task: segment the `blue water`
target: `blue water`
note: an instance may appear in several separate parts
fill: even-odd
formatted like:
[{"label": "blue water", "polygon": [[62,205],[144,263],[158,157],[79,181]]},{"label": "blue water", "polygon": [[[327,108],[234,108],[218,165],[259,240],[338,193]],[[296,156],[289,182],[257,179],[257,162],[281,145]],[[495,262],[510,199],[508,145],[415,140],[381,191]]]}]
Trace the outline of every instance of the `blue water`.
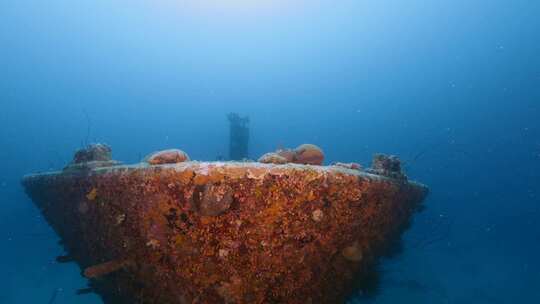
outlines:
[{"label": "blue water", "polygon": [[251,118],[250,158],[256,158],[281,146],[294,147],[304,142],[317,144],[326,152],[326,163],[357,161],[368,167],[373,152],[395,153],[405,162],[408,176],[431,186],[426,210],[417,215],[413,226],[404,234],[401,253],[382,259],[377,287],[354,294],[349,303],[540,303],[540,203],[540,1],[465,0],[441,1],[355,0],[325,1],[170,0],[136,1],[1,0],[0,7],[0,157],[2,161],[0,189],[0,303],[101,303],[98,295],[75,295],[75,290],[87,286],[76,264],[57,264],[54,258],[64,252],[57,238],[18,184],[23,174],[61,168],[84,141],[99,141],[112,145],[114,158],[129,163],[138,162],[147,152],[173,147],[182,148],[195,160],[213,160],[228,153],[228,112],[243,113]]}]

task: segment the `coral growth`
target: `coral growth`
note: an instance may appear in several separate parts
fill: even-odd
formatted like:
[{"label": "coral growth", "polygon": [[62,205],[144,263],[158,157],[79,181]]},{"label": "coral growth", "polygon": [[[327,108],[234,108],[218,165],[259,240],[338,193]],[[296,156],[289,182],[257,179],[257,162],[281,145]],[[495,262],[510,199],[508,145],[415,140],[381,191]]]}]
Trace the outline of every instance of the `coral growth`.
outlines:
[{"label": "coral growth", "polygon": [[362,166],[360,164],[356,163],[347,163],[335,162],[337,163],[333,163],[332,166],[335,166],[349,169],[354,170],[362,170]]},{"label": "coral growth", "polygon": [[288,163],[288,160],[284,157],[281,156],[277,153],[271,152],[265,154],[258,159],[258,162],[263,163],[280,164],[284,164]]},{"label": "coral growth", "polygon": [[294,162],[297,163],[303,164],[318,165],[322,165],[324,158],[324,154],[321,148],[315,145],[311,144],[302,144],[295,149],[295,158]]},{"label": "coral growth", "polygon": [[90,170],[95,168],[112,166],[121,164],[119,162],[112,160],[112,149],[106,144],[97,143],[89,145],[85,148],[77,150],[74,155],[72,162],[67,165],[63,170],[66,171],[85,171]]},{"label": "coral growth", "polygon": [[148,163],[152,165],[166,164],[177,163],[185,162],[190,160],[188,154],[181,150],[177,149],[170,149],[166,150],[154,152],[145,157],[143,161]]},{"label": "coral growth", "polygon": [[[255,163],[223,162],[189,162],[179,166],[121,166],[89,171],[89,174],[53,173],[27,176],[22,180],[27,192],[62,239],[70,255],[85,269],[84,273],[104,298],[118,297],[123,300],[110,303],[341,303],[357,275],[365,275],[390,241],[400,233],[427,192],[425,187],[417,183],[377,177],[359,170],[351,170],[334,167],[289,165],[262,165]],[[322,163],[322,153],[305,146],[299,153],[309,163]],[[397,168],[393,166],[375,165],[379,170]]]},{"label": "coral growth", "polygon": [[258,161],[262,163],[270,163],[277,164],[294,163],[310,165],[322,165],[324,158],[324,154],[322,150],[318,147],[314,145],[310,144],[305,144],[298,146],[295,150],[287,149],[280,149],[275,152],[265,153]]},{"label": "coral growth", "polygon": [[92,190],[86,194],[86,197],[88,201],[92,201],[96,199],[97,195],[97,190],[96,188],[92,188]]},{"label": "coral growth", "polygon": [[194,202],[199,213],[204,216],[215,216],[220,214],[224,212],[229,209],[233,200],[233,192],[231,187],[227,185],[223,184],[219,185],[207,184],[202,188],[205,190],[194,193]]},{"label": "coral growth", "polygon": [[386,176],[398,179],[405,179],[407,178],[401,169],[401,163],[398,157],[393,155],[375,154],[372,161],[372,166],[367,171],[370,173]]},{"label": "coral growth", "polygon": [[317,209],[312,212],[312,219],[317,222],[321,222],[324,216],[324,212],[322,210],[318,209]]},{"label": "coral growth", "polygon": [[97,144],[92,144],[83,149],[79,149],[75,154],[72,163],[77,163],[75,164],[94,161],[112,161],[112,149],[107,144],[95,143]]},{"label": "coral growth", "polygon": [[278,149],[275,153],[280,156],[286,159],[286,161],[290,163],[293,162],[294,162],[296,155],[295,151],[290,149]]}]

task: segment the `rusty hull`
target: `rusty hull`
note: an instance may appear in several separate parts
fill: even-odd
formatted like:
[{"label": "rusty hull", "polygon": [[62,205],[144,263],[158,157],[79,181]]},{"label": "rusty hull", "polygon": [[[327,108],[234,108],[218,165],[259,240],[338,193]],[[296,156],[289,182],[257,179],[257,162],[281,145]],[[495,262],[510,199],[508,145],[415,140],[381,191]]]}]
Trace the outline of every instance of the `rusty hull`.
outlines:
[{"label": "rusty hull", "polygon": [[70,254],[79,264],[105,302],[128,303],[341,303],[357,277],[365,273],[373,264],[383,248],[402,231],[427,193],[427,188],[418,183],[390,178],[335,166],[281,165],[228,162],[186,162],[177,164],[149,166],[145,164],[96,168],[83,171],[52,172],[25,176],[22,182],[27,192],[59,235]]}]

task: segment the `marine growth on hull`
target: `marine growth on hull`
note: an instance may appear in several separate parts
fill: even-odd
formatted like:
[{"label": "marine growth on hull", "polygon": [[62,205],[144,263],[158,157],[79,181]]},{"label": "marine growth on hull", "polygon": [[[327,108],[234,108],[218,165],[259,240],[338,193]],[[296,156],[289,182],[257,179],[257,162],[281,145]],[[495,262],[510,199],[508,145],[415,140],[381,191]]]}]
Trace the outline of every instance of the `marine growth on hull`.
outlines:
[{"label": "marine growth on hull", "polygon": [[[370,168],[364,169],[357,163],[336,163],[324,166],[324,151],[311,143],[267,153],[255,161],[222,161],[208,162],[194,161],[181,149],[171,149],[150,153],[139,164],[123,165],[112,159],[112,148],[103,144],[94,144],[76,152],[72,162],[61,171],[28,175],[21,180],[29,195],[61,238],[69,255],[62,260],[77,262],[90,282],[89,291],[98,293],[108,303],[342,303],[357,280],[368,273],[385,247],[399,236],[428,191],[424,185],[411,181],[402,173],[399,160],[395,156],[376,155]],[[247,121],[231,115],[236,128],[246,128]],[[242,158],[248,148],[241,145],[230,154]]]}]

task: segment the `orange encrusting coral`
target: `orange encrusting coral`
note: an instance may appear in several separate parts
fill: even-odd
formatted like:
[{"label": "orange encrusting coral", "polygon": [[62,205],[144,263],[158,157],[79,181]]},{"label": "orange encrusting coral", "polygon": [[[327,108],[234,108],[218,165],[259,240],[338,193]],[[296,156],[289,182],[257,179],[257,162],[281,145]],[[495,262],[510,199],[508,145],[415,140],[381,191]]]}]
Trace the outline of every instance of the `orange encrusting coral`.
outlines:
[{"label": "orange encrusting coral", "polygon": [[[340,167],[322,167],[292,164],[282,165],[251,163],[208,163],[186,162],[177,164],[153,166],[121,166],[97,169],[85,174],[61,173],[26,176],[23,181],[24,186],[55,230],[60,234],[70,253],[83,268],[91,266],[85,273],[91,277],[100,277],[100,292],[129,303],[334,303],[342,302],[356,276],[364,274],[391,239],[400,233],[428,191],[423,185],[403,180],[397,180]],[[91,189],[99,189],[99,195],[81,211],[80,202],[86,202]]]}]

